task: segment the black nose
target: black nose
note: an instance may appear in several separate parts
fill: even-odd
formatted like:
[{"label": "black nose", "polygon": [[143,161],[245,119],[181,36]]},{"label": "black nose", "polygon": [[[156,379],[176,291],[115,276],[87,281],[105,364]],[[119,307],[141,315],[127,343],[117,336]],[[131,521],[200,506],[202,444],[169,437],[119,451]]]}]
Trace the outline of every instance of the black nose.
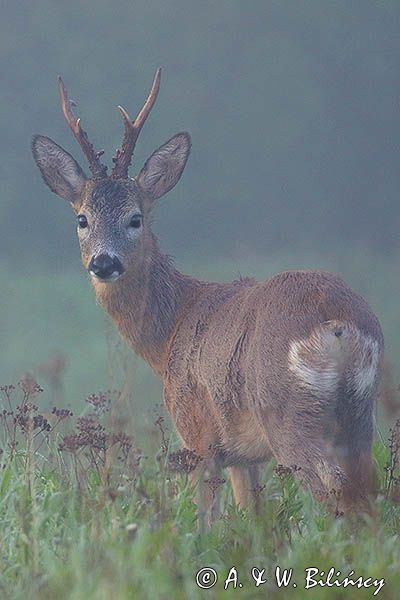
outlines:
[{"label": "black nose", "polygon": [[118,258],[109,256],[108,254],[100,254],[91,258],[88,270],[99,278],[104,280],[109,279],[112,275],[116,273],[119,275],[121,275],[123,271],[123,267],[121,263]]}]

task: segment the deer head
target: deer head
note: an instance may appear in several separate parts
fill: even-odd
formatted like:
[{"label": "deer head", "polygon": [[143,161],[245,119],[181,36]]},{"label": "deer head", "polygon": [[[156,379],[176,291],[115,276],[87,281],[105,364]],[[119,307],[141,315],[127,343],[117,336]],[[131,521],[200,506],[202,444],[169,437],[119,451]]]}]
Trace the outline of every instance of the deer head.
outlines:
[{"label": "deer head", "polygon": [[66,88],[60,77],[59,82],[62,109],[66,120],[89,162],[91,177],[87,176],[76,160],[64,149],[46,136],[35,135],[32,142],[32,153],[46,184],[59,196],[69,201],[77,216],[77,227],[83,265],[97,283],[109,283],[117,280],[126,273],[137,269],[146,257],[146,241],[151,237],[150,216],[155,200],[170,191],[179,180],[186,164],[190,151],[191,143],[189,134],[185,132],[178,133],[156,150],[148,159],[137,177],[129,178],[128,171],[138,136],[156,100],[159,91],[161,70],[157,69],[147,100],[133,121],[122,107],[118,107],[124,123],[125,131],[121,147],[113,158],[114,164],[111,175],[107,175],[107,167],[99,161],[104,151],[95,151],[81,125],[80,119],[74,116]]}]

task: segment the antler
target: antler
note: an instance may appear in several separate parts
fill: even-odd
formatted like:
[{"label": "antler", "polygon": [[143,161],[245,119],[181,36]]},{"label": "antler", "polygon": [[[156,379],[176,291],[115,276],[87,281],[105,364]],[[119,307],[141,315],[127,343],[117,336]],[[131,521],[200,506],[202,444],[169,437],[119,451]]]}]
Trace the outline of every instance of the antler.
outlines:
[{"label": "antler", "polygon": [[107,177],[107,167],[100,162],[99,158],[105,151],[95,151],[93,146],[90,142],[86,133],[82,128],[80,122],[80,118],[75,117],[72,111],[71,104],[65,85],[61,77],[59,77],[59,87],[61,100],[61,104],[64,116],[76,139],[80,145],[89,162],[89,166],[94,178],[99,179]]},{"label": "antler", "polygon": [[125,131],[121,148],[116,151],[116,155],[113,158],[114,165],[111,177],[115,179],[128,177],[128,171],[132,158],[135,145],[141,130],[147,118],[150,113],[157,98],[160,86],[161,68],[158,68],[155,74],[150,92],[142,108],[133,122],[123,107],[119,106],[118,107],[124,121]]}]

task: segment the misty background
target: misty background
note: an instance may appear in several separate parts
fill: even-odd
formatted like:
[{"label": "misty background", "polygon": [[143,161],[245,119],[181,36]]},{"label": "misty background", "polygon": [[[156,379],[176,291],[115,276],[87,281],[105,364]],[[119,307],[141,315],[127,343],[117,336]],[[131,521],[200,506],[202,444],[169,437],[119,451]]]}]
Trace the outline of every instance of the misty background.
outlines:
[{"label": "misty background", "polygon": [[387,357],[400,376],[400,283],[399,212],[400,4],[397,0],[376,3],[368,0],[339,1],[201,0],[160,0],[61,2],[23,0],[17,3],[6,2],[2,10],[0,43],[2,84],[1,107],[0,299],[1,383],[14,383],[27,371],[33,372],[45,388],[49,384],[50,361],[61,352],[66,362],[61,392],[68,403],[78,406],[87,394],[104,388],[125,386],[135,403],[161,402],[160,386],[146,366],[127,351],[98,305],[80,262],[74,216],[66,202],[53,195],[43,182],[30,154],[30,140],[35,132],[48,135],[73,154],[87,172],[87,165],[60,111],[56,76],[62,74],[86,132],[96,148],[104,148],[108,165],[122,138],[123,126],[116,106],[121,103],[133,117],[147,95],[156,67],[163,67],[159,99],[142,132],[131,171],[133,176],[153,150],[178,131],[189,130],[194,147],[182,180],[170,194],[159,201],[155,226],[164,250],[174,256],[179,268],[198,277],[228,280],[242,274],[265,278],[282,269],[323,268],[341,273],[349,284],[366,297],[382,321],[387,344]]}]

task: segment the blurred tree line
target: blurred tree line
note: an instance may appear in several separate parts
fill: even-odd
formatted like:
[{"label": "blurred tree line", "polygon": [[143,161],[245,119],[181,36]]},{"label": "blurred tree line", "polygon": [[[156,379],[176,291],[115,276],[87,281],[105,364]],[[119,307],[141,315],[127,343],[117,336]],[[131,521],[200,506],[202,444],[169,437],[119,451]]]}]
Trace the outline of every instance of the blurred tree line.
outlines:
[{"label": "blurred tree line", "polygon": [[373,1],[283,0],[152,0],[64,2],[22,0],[3,4],[0,43],[2,62],[1,127],[1,150],[0,257],[13,265],[37,263],[59,267],[77,258],[72,212],[44,186],[30,156],[30,137],[35,133],[47,134],[71,152],[86,170],[86,165],[60,113],[56,77],[62,73],[86,130],[97,148],[104,147],[109,162],[122,137],[122,125],[115,107],[120,103],[133,115],[143,102],[157,65],[164,67],[160,100],[143,130],[132,175],[156,147],[179,130],[188,129],[193,137],[193,151],[185,174],[177,189],[159,203],[157,231],[162,233],[163,245],[171,254],[207,257],[292,251],[300,245],[313,250],[367,245],[380,252],[391,253],[398,249],[399,211],[399,110],[400,4],[398,0]]}]

